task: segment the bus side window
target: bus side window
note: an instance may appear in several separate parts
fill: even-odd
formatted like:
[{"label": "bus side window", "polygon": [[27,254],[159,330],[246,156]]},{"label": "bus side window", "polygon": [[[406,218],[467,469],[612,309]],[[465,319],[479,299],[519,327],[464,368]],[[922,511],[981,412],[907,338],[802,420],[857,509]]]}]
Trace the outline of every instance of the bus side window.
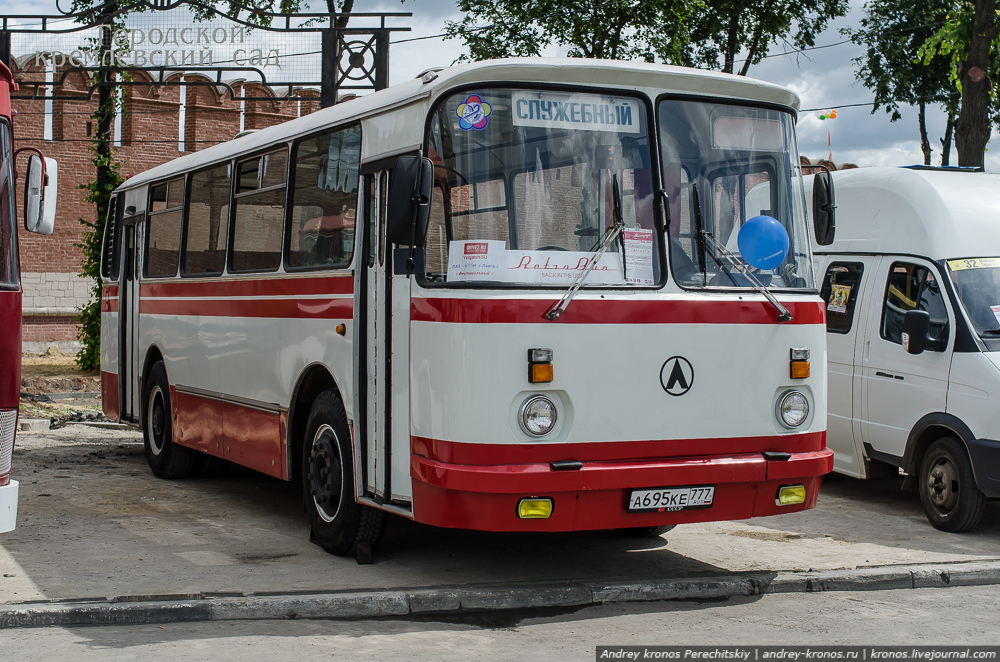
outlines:
[{"label": "bus side window", "polygon": [[826,305],[827,325],[827,331],[833,333],[848,334],[852,328],[854,311],[860,287],[864,265],[860,263],[834,263],[829,266],[822,286],[821,295]]},{"label": "bus side window", "polygon": [[231,246],[230,271],[236,272],[257,271],[276,271],[280,265],[285,203],[285,181],[287,172],[288,150],[284,148],[237,164],[237,192],[234,200],[235,208]]},{"label": "bus side window", "polygon": [[152,278],[177,276],[183,209],[183,198],[184,178],[180,177],[165,183],[152,187],[146,241],[144,276]]},{"label": "bus side window", "polygon": [[185,237],[185,247],[182,268],[183,275],[213,275],[222,273],[225,261],[226,242],[231,195],[231,164],[226,163],[192,174],[191,179],[186,218]]},{"label": "bus side window", "polygon": [[926,267],[909,263],[896,262],[890,267],[882,317],[881,338],[900,345],[904,315],[910,310],[923,310],[930,313],[931,321],[929,335],[936,340],[946,339],[948,335],[948,324],[947,309],[935,274]]},{"label": "bus side window", "polygon": [[296,143],[292,178],[293,186],[286,266],[293,269],[346,267],[350,264],[354,249],[358,199],[361,140],[361,130],[358,125],[308,138]]}]

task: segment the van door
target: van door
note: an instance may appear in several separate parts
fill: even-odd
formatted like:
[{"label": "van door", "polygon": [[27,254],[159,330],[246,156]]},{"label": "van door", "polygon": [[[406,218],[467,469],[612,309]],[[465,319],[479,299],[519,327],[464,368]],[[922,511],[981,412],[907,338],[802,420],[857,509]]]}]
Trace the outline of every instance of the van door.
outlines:
[{"label": "van door", "polygon": [[[862,439],[869,457],[901,466],[908,436],[915,423],[927,413],[945,411],[953,338],[954,319],[941,287],[941,276],[933,263],[916,257],[882,257],[876,276],[877,287],[872,294],[881,297],[869,306],[869,320],[862,360]],[[931,337],[946,340],[946,349],[940,352],[926,351],[919,355],[911,355],[904,350],[901,343],[903,319],[906,312],[914,309],[927,310],[931,317]]]},{"label": "van door", "polygon": [[862,478],[864,471],[860,434],[855,435],[854,422],[860,419],[860,371],[856,369],[865,334],[867,319],[864,291],[871,280],[871,267],[878,264],[878,259],[870,256],[853,256],[848,257],[833,257],[826,268],[821,295],[826,304],[827,333],[828,399],[827,446],[833,450],[835,471]]},{"label": "van door", "polygon": [[359,304],[357,327],[364,332],[357,388],[360,418],[357,428],[361,442],[363,468],[359,483],[376,504],[391,503],[406,507],[411,500],[412,493],[409,475],[410,450],[409,399],[409,360],[410,280],[404,273],[396,275],[393,265],[393,247],[386,241],[386,202],[391,174],[389,169],[364,176],[366,221],[357,297]]}]

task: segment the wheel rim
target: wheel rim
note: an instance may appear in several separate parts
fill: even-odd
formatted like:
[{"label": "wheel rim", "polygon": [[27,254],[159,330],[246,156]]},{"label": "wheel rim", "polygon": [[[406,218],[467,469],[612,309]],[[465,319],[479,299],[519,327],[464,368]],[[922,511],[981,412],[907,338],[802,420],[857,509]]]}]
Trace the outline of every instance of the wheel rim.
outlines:
[{"label": "wheel rim", "polygon": [[341,492],[344,480],[342,459],[339,452],[339,441],[331,426],[324,424],[317,429],[312,442],[309,459],[309,477],[311,495],[318,515],[324,522],[332,522],[339,512],[341,505]]},{"label": "wheel rim", "polygon": [[949,514],[956,506],[959,500],[960,488],[959,474],[956,465],[947,457],[940,457],[935,460],[928,473],[927,480],[928,496],[932,504],[944,515]]},{"label": "wheel rim", "polygon": [[149,441],[151,450],[154,455],[158,455],[162,452],[164,444],[165,420],[165,412],[163,392],[159,386],[153,386],[150,393],[147,411],[147,434]]}]

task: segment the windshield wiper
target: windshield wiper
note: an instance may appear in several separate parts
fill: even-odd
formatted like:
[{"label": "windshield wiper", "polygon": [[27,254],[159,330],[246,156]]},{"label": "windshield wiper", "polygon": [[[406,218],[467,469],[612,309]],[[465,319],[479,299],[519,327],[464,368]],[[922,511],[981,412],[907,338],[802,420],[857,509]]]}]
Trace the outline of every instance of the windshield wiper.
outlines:
[{"label": "windshield wiper", "polygon": [[[770,291],[750,270],[748,265],[744,266],[743,260],[734,255],[719,242],[713,234],[707,231],[702,231],[702,236],[710,240],[718,252],[728,259],[737,270],[745,277],[753,283],[755,290],[764,295],[771,304],[775,307],[778,312],[778,322],[784,322],[792,321],[793,318],[791,314],[773,295]],[[733,281],[732,275],[728,274]]]},{"label": "windshield wiper", "polygon": [[[596,266],[605,252],[622,233],[624,226],[622,219],[620,192],[618,186],[617,175],[613,175],[613,198],[612,205],[613,225],[607,228],[600,242],[591,250],[587,265],[560,300],[555,303],[544,315],[547,320],[554,321],[564,312],[586,279]],[[624,240],[622,240],[623,261],[622,266],[624,275],[625,266],[624,253]]]},{"label": "windshield wiper", "polygon": [[[705,262],[706,251],[704,243],[704,234],[712,235],[702,229],[700,201],[696,184],[692,184],[692,193],[694,201],[694,236],[698,253],[698,264],[703,277],[703,286],[707,286],[707,272]],[[715,253],[708,253],[734,285],[738,286],[739,284],[733,276],[729,272],[725,270],[724,266]]]}]

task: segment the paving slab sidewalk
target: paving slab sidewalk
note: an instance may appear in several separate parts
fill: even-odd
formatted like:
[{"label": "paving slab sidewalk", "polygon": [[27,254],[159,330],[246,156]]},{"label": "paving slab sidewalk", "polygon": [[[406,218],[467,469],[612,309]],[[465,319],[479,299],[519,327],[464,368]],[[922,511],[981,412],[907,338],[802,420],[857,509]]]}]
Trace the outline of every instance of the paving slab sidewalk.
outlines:
[{"label": "paving slab sidewalk", "polygon": [[884,566],[1000,560],[1000,508],[992,504],[982,527],[970,534],[945,534],[928,526],[914,494],[899,491],[899,480],[862,482],[839,477],[828,478],[814,511],[756,520],[681,526],[660,539],[631,540],[610,532],[559,534],[505,534],[437,529],[394,518],[372,566],[360,566],[352,559],[333,557],[308,542],[308,527],[298,486],[246,471],[220,478],[162,481],[150,475],[137,432],[73,427],[19,435],[13,474],[22,483],[18,530],[0,537],[0,602],[92,599],[96,605],[118,596],[194,596],[200,600],[243,600],[250,596],[359,592],[369,595],[411,587],[564,583],[639,585],[643,583],[729,577],[738,572],[760,577]]}]

